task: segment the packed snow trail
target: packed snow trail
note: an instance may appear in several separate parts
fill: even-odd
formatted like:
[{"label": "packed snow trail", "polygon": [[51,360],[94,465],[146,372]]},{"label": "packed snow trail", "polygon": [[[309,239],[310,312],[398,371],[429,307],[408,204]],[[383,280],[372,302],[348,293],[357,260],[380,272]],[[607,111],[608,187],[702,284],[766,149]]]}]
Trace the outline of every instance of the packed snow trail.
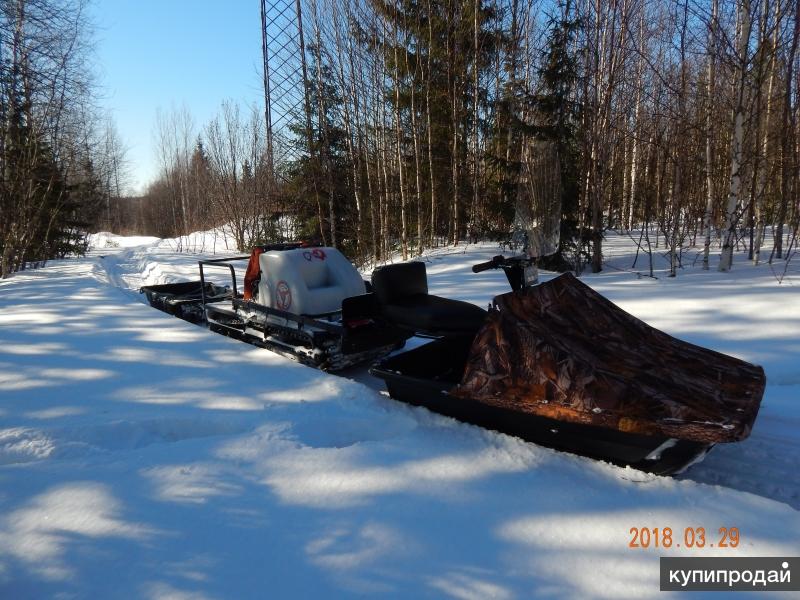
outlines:
[{"label": "packed snow trail", "polygon": [[[800,351],[800,291],[797,265],[792,265],[784,284],[777,285],[775,270],[766,264],[754,269],[738,256],[735,272],[721,275],[696,268],[683,271],[678,279],[663,278],[666,262],[664,257],[656,256],[657,275],[662,279],[637,278],[630,272],[633,250],[628,236],[611,236],[606,242],[607,273],[584,277],[584,281],[636,316],[680,338],[763,365],[767,371],[768,387],[752,436],[742,443],[717,446],[702,462],[681,477],[752,492],[800,507],[800,472],[795,465],[800,448],[800,379],[796,366]],[[197,255],[174,252],[175,247],[204,247],[211,251],[231,254],[222,237],[193,237],[178,242],[147,238],[145,245],[135,246],[140,239],[112,237],[131,249],[108,256],[104,264],[111,280],[124,289],[197,278]],[[474,245],[468,248],[442,248],[426,255],[432,292],[486,306],[494,295],[507,291],[508,285],[501,271],[473,275],[467,267],[486,260],[501,251],[494,245]],[[368,376],[363,368],[347,374],[375,389],[382,389],[384,383]],[[222,284],[228,283],[226,272],[209,270],[208,276]],[[553,276],[543,272],[543,279]]]},{"label": "packed snow trail", "polygon": [[[582,280],[634,315],[676,337],[765,366],[769,385],[752,436],[743,443],[719,445],[698,465],[681,477],[748,491],[784,502],[800,510],[800,471],[796,467],[796,458],[800,452],[800,378],[796,364],[800,355],[800,266],[792,264],[784,284],[777,284],[774,270],[766,263],[755,269],[738,256],[735,271],[724,275],[689,267],[676,279],[663,277],[668,264],[663,256],[656,256],[657,280],[639,277],[629,269],[636,250],[628,236],[610,236],[606,243],[607,272]],[[211,252],[233,255],[222,236],[195,234],[182,240],[99,237],[97,244],[121,244],[129,249],[109,255],[102,261],[111,281],[122,288],[134,291],[143,286],[198,278],[197,254],[176,252],[177,247],[206,248]],[[432,293],[486,306],[496,294],[508,291],[508,283],[500,270],[473,275],[468,268],[501,252],[497,246],[486,244],[434,250],[425,256]],[[367,375],[365,369],[357,369],[345,374],[377,390],[383,389],[383,382]],[[226,270],[208,270],[207,276],[221,285],[230,283]],[[640,257],[638,263],[641,269],[646,260]],[[542,279],[554,276],[543,272]]]},{"label": "packed snow trail", "polygon": [[[0,286],[0,598],[87,597],[120,598],[234,598],[285,597],[658,598],[659,555],[798,555],[800,513],[786,504],[737,490],[648,475],[549,450],[395,402],[359,383],[319,372],[157,312],[112,282],[134,283],[123,268],[153,244],[136,249],[106,248],[82,259],[54,262],[44,269],[18,274]],[[742,544],[736,549],[629,549],[630,527],[740,528]],[[445,288],[467,279],[468,266],[492,254],[488,247],[472,255],[454,254],[430,259],[431,291],[482,303],[503,288],[500,276],[477,279],[454,295]],[[798,414],[793,402],[772,395],[766,415]],[[783,373],[786,390],[797,389],[780,357],[784,347],[775,350],[775,373]],[[153,261],[186,269],[197,257]],[[599,282],[609,288],[628,289],[621,279]]]}]

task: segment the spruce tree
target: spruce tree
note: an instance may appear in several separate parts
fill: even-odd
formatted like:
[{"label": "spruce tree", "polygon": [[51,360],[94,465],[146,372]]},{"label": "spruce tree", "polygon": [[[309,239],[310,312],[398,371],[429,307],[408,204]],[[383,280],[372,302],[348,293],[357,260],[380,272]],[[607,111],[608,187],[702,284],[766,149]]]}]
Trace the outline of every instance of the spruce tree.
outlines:
[{"label": "spruce tree", "polygon": [[554,255],[544,258],[540,263],[543,268],[561,271],[575,269],[580,249],[579,230],[579,204],[577,124],[580,120],[580,107],[575,101],[575,87],[578,77],[577,60],[574,41],[578,26],[571,0],[559,3],[559,14],[551,16],[548,28],[548,40],[539,74],[541,92],[528,94],[525,99],[534,117],[532,123],[521,124],[522,129],[538,139],[556,142],[561,170],[561,206],[562,214],[559,249]]}]

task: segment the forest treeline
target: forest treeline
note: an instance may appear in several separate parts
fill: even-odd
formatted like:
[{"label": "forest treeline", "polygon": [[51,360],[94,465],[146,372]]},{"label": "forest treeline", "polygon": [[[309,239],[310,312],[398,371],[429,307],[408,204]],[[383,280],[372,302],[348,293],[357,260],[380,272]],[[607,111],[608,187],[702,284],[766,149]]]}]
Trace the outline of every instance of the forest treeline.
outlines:
[{"label": "forest treeline", "polygon": [[113,198],[121,196],[124,150],[112,121],[97,108],[98,89],[94,78],[91,28],[85,0],[4,0],[0,5],[0,278],[31,264],[86,251],[86,231],[109,221]]},{"label": "forest treeline", "polygon": [[[226,102],[212,121],[197,125],[186,108],[161,113],[155,131],[162,171],[140,199],[110,199],[104,224],[118,231],[173,236],[228,223],[241,250],[256,243],[302,237],[337,246],[360,263],[383,260],[394,251],[410,257],[431,246],[481,238],[508,239],[523,173],[535,166],[537,147],[556,147],[561,181],[561,242],[558,254],[545,262],[545,267],[602,270],[604,233],[611,229],[631,232],[646,252],[658,247],[670,255],[673,275],[688,244],[705,245],[704,264],[711,253],[721,253],[720,269],[730,269],[734,248],[748,248],[753,261],[787,259],[797,250],[800,136],[798,132],[800,5],[796,0],[303,0],[304,45],[296,53],[296,110],[269,130],[263,107]],[[762,243],[768,230],[773,244]]]},{"label": "forest treeline", "polygon": [[[687,243],[705,243],[706,253],[722,251],[721,269],[730,268],[733,247],[746,245],[755,261],[785,257],[795,248],[798,223],[798,36],[800,5],[793,0],[597,0],[550,2],[503,0],[305,0],[305,86],[289,135],[266,137],[258,108],[243,116],[232,103],[195,136],[187,135],[187,116],[179,111],[159,125],[165,169],[143,200],[142,226],[159,235],[173,235],[223,222],[235,222],[240,245],[297,233],[281,229],[279,216],[296,215],[302,234],[339,246],[362,260],[380,260],[397,249],[406,257],[431,246],[466,239],[509,236],[520,174],[534,140],[551,140],[559,150],[563,215],[561,253],[549,262],[554,267],[601,270],[603,235],[609,228],[638,232],[643,248],[652,247],[651,232],[657,232],[662,251],[669,252],[675,272]],[[272,164],[266,155],[269,144],[299,143],[302,150],[294,159]],[[762,250],[765,229],[773,232],[774,246]]]}]

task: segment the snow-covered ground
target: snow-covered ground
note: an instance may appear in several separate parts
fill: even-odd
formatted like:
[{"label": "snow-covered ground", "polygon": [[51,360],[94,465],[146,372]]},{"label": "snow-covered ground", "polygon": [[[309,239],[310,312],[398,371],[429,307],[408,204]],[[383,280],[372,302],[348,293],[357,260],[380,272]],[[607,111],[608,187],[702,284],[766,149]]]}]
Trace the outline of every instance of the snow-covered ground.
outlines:
[{"label": "snow-covered ground", "polygon": [[[794,263],[781,284],[769,266],[751,267],[739,255],[729,275],[689,265],[674,279],[666,278],[661,257],[655,279],[638,276],[645,262],[632,266],[634,246],[628,236],[612,236],[607,243],[608,269],[583,280],[633,314],[678,337],[764,365],[769,383],[751,439],[739,444],[717,446],[705,460],[678,478],[657,477],[554,451],[454,421],[389,399],[362,369],[343,377],[324,374],[170,317],[147,306],[137,291],[140,285],[195,278],[198,255],[175,252],[176,248],[226,253],[225,241],[197,235],[192,243],[98,234],[88,257],[57,262],[0,282],[0,598],[286,598],[290,597],[609,598],[658,598],[659,556],[791,556],[800,554],[800,265]],[[501,272],[473,275],[468,268],[500,252],[496,246],[480,245],[435,250],[426,257],[432,292],[484,305],[507,287]],[[715,539],[719,527],[739,527],[741,542],[737,549],[629,548],[632,527],[702,527]]]}]

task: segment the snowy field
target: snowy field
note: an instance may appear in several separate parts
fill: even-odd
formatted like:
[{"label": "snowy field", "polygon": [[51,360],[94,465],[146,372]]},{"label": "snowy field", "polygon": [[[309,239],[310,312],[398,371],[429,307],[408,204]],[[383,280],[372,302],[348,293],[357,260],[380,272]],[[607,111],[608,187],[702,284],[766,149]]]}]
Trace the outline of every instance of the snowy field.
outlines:
[{"label": "snowy field", "polygon": [[[139,286],[195,278],[198,256],[177,249],[229,254],[223,240],[201,236],[179,242],[98,234],[88,257],[56,262],[0,282],[0,598],[458,598],[659,598],[659,556],[799,556],[800,548],[800,257],[783,279],[768,265],[753,267],[737,254],[732,273],[703,272],[691,251],[677,279],[667,278],[659,255],[655,279],[636,275],[648,271],[643,259],[632,269],[635,244],[625,235],[608,239],[606,271],[582,279],[635,316],[680,338],[763,365],[769,381],[752,437],[743,443],[717,446],[703,462],[677,478],[657,477],[558,452],[464,424],[390,400],[363,368],[340,376],[327,375],[165,315],[145,305]],[[500,252],[496,246],[480,245],[436,250],[426,256],[431,292],[484,305],[508,287],[501,272],[471,273],[469,267]],[[631,527],[703,527],[713,539],[720,527],[739,528],[739,548],[629,548]]]}]

